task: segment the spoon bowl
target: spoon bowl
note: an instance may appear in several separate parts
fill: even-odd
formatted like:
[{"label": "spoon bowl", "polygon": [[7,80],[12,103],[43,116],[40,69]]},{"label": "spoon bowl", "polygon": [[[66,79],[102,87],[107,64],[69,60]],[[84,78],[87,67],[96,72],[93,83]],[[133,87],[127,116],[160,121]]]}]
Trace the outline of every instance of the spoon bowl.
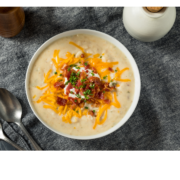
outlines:
[{"label": "spoon bowl", "polygon": [[16,123],[23,131],[30,140],[32,144],[36,150],[41,150],[41,149],[29,134],[22,123],[21,119],[22,113],[22,107],[18,100],[15,96],[5,89],[1,88],[0,89],[0,117],[4,120],[11,123]]},{"label": "spoon bowl", "polygon": [[0,117],[6,121],[9,122],[17,122],[21,119],[22,113],[22,109],[21,105],[15,96],[14,96],[8,91],[6,89],[0,88]]}]

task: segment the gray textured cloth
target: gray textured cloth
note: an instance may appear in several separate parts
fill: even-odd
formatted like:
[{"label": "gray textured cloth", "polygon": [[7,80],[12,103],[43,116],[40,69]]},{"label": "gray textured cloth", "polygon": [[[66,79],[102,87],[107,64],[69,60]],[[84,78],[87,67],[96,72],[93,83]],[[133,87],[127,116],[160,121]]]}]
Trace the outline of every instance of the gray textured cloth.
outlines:
[{"label": "gray textured cloth", "polygon": [[[23,123],[36,142],[45,150],[180,150],[180,83],[180,30],[180,8],[177,8],[177,16],[175,24],[169,33],[164,37],[156,42],[148,43],[141,42],[131,37],[124,28],[122,20],[122,12],[123,8],[119,7],[115,8],[66,8],[56,7],[46,8],[29,8],[24,8],[26,18],[25,25],[20,34],[12,38],[4,38],[0,37],[0,87],[6,88],[16,96],[21,102],[23,109]],[[86,141],[69,139],[56,134],[45,127],[34,115],[28,103],[25,92],[25,74],[30,60],[40,45],[53,36],[65,31],[75,29],[82,29],[84,28],[97,30],[109,34],[124,44],[131,53],[135,59],[139,68],[142,82],[142,87],[140,99],[136,110],[126,124],[113,133],[105,137],[99,139]],[[3,121],[3,128],[8,137],[22,147],[28,149],[32,149],[31,145],[20,129],[14,124],[8,124]]]}]

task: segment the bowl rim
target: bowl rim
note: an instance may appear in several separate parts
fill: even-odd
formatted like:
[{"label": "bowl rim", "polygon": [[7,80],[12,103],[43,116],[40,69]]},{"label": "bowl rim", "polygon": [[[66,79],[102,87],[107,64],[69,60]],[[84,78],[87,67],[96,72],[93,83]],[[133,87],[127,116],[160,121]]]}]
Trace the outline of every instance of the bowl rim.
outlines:
[{"label": "bowl rim", "polygon": [[[133,113],[136,107],[139,100],[141,88],[141,83],[139,70],[135,61],[131,54],[124,45],[113,37],[109,35],[99,31],[87,29],[74,29],[76,30],[71,30],[57,34],[46,41],[38,48],[32,57],[30,61],[26,72],[25,83],[25,88],[27,99],[32,111],[39,120],[44,125],[49,129],[59,135],[73,139],[83,140],[87,140],[99,138],[111,134],[125,124],[129,119]],[[41,119],[32,104],[28,87],[29,85],[29,79],[31,70],[37,58],[45,48],[55,41],[61,38],[67,37],[70,36],[75,35],[78,34],[87,34],[102,38],[103,39],[109,42],[114,45],[124,53],[128,60],[133,70],[135,82],[134,94],[133,101],[130,107],[123,118],[114,126],[106,131],[95,135],[85,136],[75,136],[66,134],[58,131],[52,128]]]}]

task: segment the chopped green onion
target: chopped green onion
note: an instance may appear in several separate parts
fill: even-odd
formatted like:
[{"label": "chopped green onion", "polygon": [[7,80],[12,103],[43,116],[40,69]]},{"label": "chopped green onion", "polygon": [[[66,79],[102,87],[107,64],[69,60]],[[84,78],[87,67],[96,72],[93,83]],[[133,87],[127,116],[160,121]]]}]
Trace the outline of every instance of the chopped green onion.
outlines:
[{"label": "chopped green onion", "polygon": [[117,70],[114,71],[117,72]]},{"label": "chopped green onion", "polygon": [[80,98],[82,97],[78,94],[75,95],[79,98]]},{"label": "chopped green onion", "polygon": [[79,113],[78,109],[76,112],[77,113]]},{"label": "chopped green onion", "polygon": [[68,68],[68,71],[70,71],[70,68]]},{"label": "chopped green onion", "polygon": [[83,64],[86,66],[89,64],[86,62]]},{"label": "chopped green onion", "polygon": [[95,110],[93,110],[93,113],[95,113]]},{"label": "chopped green onion", "polygon": [[88,109],[88,107],[85,107],[85,109]]},{"label": "chopped green onion", "polygon": [[102,58],[102,56],[99,57]]},{"label": "chopped green onion", "polygon": [[80,69],[80,67],[75,67],[76,69]]},{"label": "chopped green onion", "polygon": [[105,79],[109,76],[104,76],[103,79]]},{"label": "chopped green onion", "polygon": [[54,72],[54,74],[57,74],[57,72]]}]

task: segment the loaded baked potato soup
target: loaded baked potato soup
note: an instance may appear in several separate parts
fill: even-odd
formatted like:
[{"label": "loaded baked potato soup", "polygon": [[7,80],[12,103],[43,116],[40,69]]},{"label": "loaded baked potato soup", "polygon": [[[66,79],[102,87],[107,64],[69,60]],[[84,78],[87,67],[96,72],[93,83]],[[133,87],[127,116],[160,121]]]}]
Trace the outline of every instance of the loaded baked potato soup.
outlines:
[{"label": "loaded baked potato soup", "polygon": [[29,85],[30,95],[34,108],[41,119],[49,126],[55,130],[69,135],[84,136],[94,135],[106,131],[118,123],[124,116],[130,107],[133,99],[134,89],[134,75],[130,63],[124,54],[116,47],[110,43],[100,38],[89,35],[80,34],[60,39],[54,42],[45,49],[38,57],[33,66],[30,76]]}]

